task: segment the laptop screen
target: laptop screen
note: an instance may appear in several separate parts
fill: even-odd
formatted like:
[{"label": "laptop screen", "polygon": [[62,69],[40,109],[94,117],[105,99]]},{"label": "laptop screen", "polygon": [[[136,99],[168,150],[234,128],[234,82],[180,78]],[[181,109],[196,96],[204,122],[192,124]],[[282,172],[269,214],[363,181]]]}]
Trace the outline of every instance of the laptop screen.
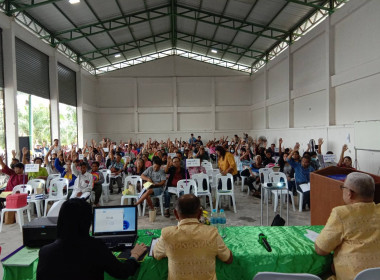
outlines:
[{"label": "laptop screen", "polygon": [[137,217],[136,206],[105,206],[103,207],[98,207],[94,208],[93,227],[93,236],[106,235],[111,235],[132,234],[137,233]]}]

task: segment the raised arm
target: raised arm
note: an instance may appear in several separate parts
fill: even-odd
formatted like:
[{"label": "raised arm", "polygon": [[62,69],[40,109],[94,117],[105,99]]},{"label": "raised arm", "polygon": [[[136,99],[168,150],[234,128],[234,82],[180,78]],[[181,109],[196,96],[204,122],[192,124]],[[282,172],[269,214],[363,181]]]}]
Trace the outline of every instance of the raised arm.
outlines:
[{"label": "raised arm", "polygon": [[23,155],[22,158],[22,162],[23,164],[27,164],[28,163],[26,158],[27,152],[28,154],[28,149],[25,147],[23,147],[22,150]]},{"label": "raised arm", "polygon": [[289,154],[287,158],[287,161],[289,161],[293,158],[292,157],[296,151],[298,151],[300,147],[300,144],[297,142],[294,148]]},{"label": "raised arm", "polygon": [[346,152],[348,149],[348,147],[345,143],[342,148],[342,149],[340,157],[338,164],[338,166],[342,165],[343,163],[345,150]]},{"label": "raised arm", "polygon": [[322,154],[321,147],[322,149],[323,140],[324,139],[320,138],[318,140],[318,154],[322,155],[320,154]]},{"label": "raised arm", "polygon": [[282,154],[282,149],[283,139],[281,138],[279,138],[279,154],[280,158]]}]

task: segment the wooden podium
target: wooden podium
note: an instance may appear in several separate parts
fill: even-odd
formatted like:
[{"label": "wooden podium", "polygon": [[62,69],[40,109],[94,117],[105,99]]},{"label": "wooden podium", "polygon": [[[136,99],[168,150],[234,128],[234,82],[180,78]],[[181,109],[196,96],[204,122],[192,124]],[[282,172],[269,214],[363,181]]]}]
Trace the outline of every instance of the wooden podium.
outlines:
[{"label": "wooden podium", "polygon": [[[343,174],[347,175],[350,173],[355,172],[366,173],[364,172],[332,166],[310,173],[310,179],[311,189],[310,193],[311,207],[311,225],[325,225],[330,215],[331,211],[334,207],[343,205],[345,204],[342,197],[342,191],[340,187],[344,182],[337,180],[328,177],[326,176]],[[374,201],[379,204],[380,200],[380,177],[366,172],[375,180],[375,196]]]}]

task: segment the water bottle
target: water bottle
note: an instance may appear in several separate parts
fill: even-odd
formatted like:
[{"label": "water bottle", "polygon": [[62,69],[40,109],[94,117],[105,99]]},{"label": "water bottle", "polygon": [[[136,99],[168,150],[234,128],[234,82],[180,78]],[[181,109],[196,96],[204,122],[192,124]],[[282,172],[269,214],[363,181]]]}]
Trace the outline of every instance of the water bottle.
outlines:
[{"label": "water bottle", "polygon": [[219,233],[222,237],[223,239],[226,235],[225,232],[226,222],[226,218],[225,213],[223,209],[221,209],[219,214],[218,217]]},{"label": "water bottle", "polygon": [[218,225],[218,215],[216,209],[213,209],[211,213],[210,220],[210,224],[213,226],[217,227]]}]

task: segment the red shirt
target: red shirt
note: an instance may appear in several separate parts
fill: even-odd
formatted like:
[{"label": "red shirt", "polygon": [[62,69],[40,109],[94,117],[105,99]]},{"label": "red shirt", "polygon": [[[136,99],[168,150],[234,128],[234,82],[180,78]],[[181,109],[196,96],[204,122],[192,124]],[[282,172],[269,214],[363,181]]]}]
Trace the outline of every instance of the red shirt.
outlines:
[{"label": "red shirt", "polygon": [[182,180],[183,179],[185,178],[182,178],[182,175],[181,172],[176,172],[173,177],[172,182],[171,186],[172,185],[173,186],[177,186],[178,181]]},{"label": "red shirt", "polygon": [[10,177],[7,184],[5,191],[12,191],[13,189],[16,185],[25,184],[28,182],[28,178],[27,174],[16,174],[14,170],[11,169],[7,166],[5,166],[2,170],[3,173],[9,175]]}]

